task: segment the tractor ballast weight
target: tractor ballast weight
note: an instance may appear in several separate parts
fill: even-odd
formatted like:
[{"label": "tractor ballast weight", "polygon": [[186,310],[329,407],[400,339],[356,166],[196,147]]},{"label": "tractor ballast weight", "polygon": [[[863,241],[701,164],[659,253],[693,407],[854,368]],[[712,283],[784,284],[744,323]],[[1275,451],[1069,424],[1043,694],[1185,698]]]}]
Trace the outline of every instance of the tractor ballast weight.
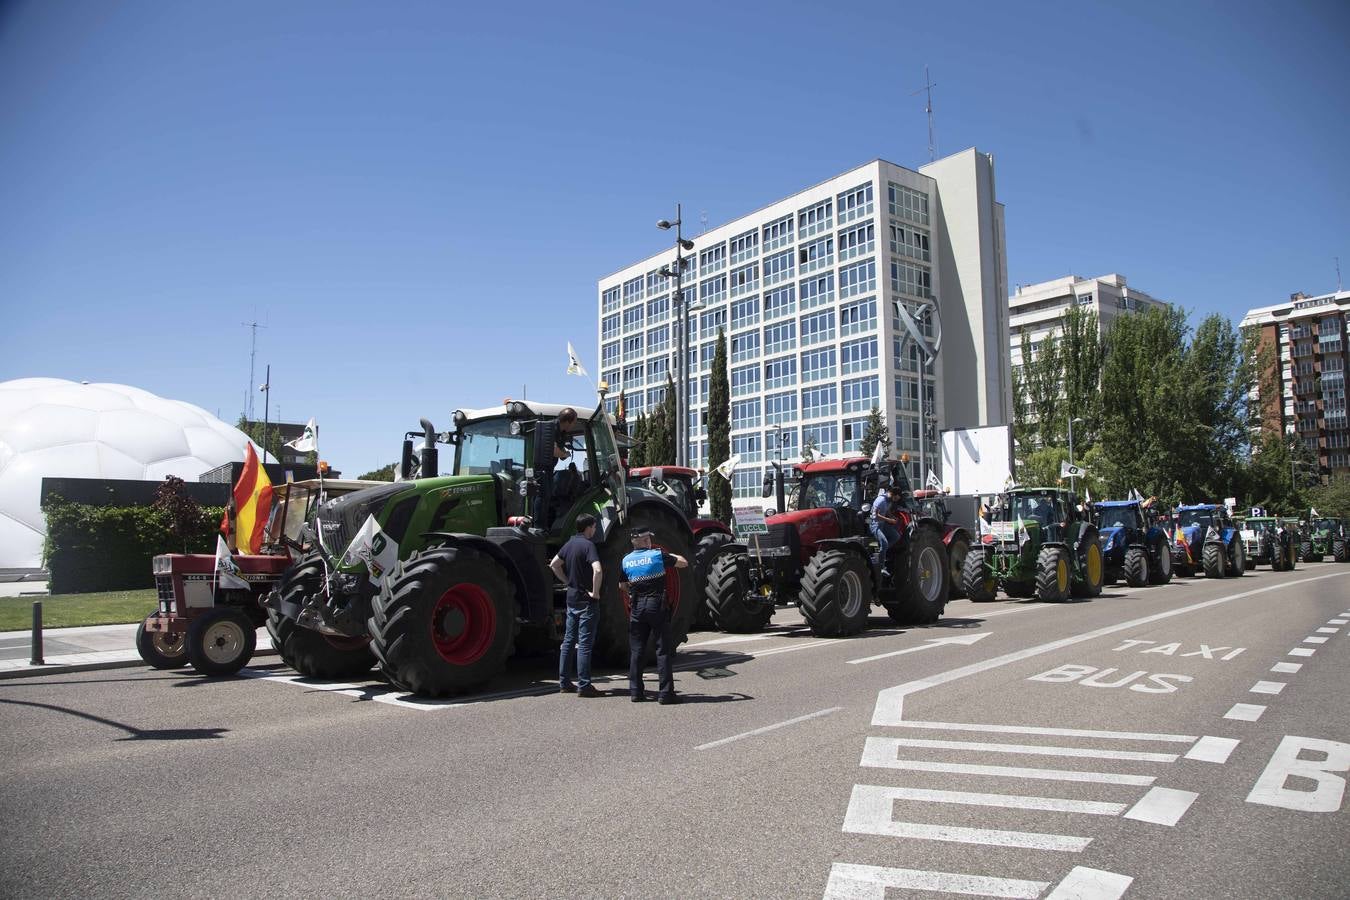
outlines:
[{"label": "tractor ballast weight", "polygon": [[1171,580],[1173,569],[1172,550],[1168,534],[1150,505],[1138,500],[1097,502],[1093,507],[1094,521],[1097,527],[1103,560],[1105,584],[1113,584],[1123,578],[1130,587],[1167,584]]},{"label": "tractor ballast weight", "polygon": [[980,543],[969,552],[963,568],[964,589],[972,601],[994,601],[1000,588],[1014,598],[1035,598],[1045,601],[1062,601],[1071,596],[1092,597],[1100,595],[1105,575],[1096,525],[1082,517],[1075,494],[1056,488],[1015,488],[999,495],[988,511],[990,521],[982,522]]},{"label": "tractor ballast weight", "polygon": [[1240,530],[1223,504],[1209,504],[1179,505],[1175,511],[1176,528],[1173,540],[1173,554],[1174,568],[1181,574],[1190,575],[1201,569],[1208,578],[1241,577],[1247,570],[1246,551]]}]

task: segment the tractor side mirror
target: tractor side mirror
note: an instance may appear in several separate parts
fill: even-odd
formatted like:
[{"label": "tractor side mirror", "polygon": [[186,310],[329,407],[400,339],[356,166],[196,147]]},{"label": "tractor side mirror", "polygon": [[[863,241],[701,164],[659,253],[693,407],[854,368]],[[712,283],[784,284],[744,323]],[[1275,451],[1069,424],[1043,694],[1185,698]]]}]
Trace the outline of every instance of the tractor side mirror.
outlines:
[{"label": "tractor side mirror", "polygon": [[765,476],[762,486],[761,498],[769,498],[773,493],[774,481],[772,472],[771,472]]},{"label": "tractor side mirror", "polygon": [[413,440],[409,438],[402,441],[402,448],[398,474],[398,481],[411,480],[414,464]]}]

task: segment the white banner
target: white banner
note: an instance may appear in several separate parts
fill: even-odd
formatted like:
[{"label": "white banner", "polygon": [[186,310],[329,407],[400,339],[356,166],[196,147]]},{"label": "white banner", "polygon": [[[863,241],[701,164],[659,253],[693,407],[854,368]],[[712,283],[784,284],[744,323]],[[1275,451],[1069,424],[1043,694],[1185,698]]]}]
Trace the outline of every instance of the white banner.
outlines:
[{"label": "white banner", "polygon": [[284,445],[299,452],[318,452],[316,419],[312,417],[306,425],[302,436]]},{"label": "white banner", "polygon": [[1072,465],[1066,461],[1061,462],[1060,478],[1080,478],[1085,477],[1086,471],[1084,467],[1076,465]]}]

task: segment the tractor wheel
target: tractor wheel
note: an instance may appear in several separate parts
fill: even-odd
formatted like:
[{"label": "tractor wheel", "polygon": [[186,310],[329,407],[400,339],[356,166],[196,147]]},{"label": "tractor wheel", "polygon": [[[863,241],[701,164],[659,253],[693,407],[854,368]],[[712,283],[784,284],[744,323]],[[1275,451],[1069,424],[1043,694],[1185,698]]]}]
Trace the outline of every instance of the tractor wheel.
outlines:
[{"label": "tractor wheel", "polygon": [[338,679],[361,675],[371,670],[377,663],[368,637],[355,638],[328,635],[306,628],[302,628],[269,608],[267,627],[272,643],[284,662],[302,676],[320,679]]},{"label": "tractor wheel", "polygon": [[1035,592],[1037,599],[1047,602],[1058,602],[1068,598],[1070,585],[1070,565],[1067,549],[1057,546],[1046,546],[1041,549],[1038,558]]},{"label": "tractor wheel", "polygon": [[746,567],[749,561],[745,552],[725,552],[714,559],[708,576],[706,601],[714,626],[720,630],[732,633],[750,633],[762,631],[773,615],[773,607],[753,593]]},{"label": "tractor wheel", "polygon": [[185,640],[186,654],[193,668],[201,674],[212,676],[233,675],[249,662],[256,648],[256,626],[245,613],[235,607],[221,606],[212,609],[194,619],[189,626]]},{"label": "tractor wheel", "polygon": [[891,618],[908,624],[921,625],[937,622],[944,610],[950,590],[951,568],[940,534],[932,528],[920,527],[913,531],[902,553],[904,582],[896,586],[897,602],[888,606],[895,608]]},{"label": "tractor wheel", "polygon": [[988,602],[996,599],[998,586],[997,579],[985,562],[985,555],[987,551],[977,547],[966,555],[962,569],[962,582],[964,594],[973,602]]},{"label": "tractor wheel", "polygon": [[1268,558],[1272,571],[1283,571],[1285,564],[1285,556],[1282,544],[1277,540],[1272,540],[1268,537],[1263,537],[1261,545],[1261,555]]},{"label": "tractor wheel", "polygon": [[173,669],[182,668],[188,665],[188,659],[185,647],[185,637],[182,633],[174,635],[161,632],[147,632],[143,620],[136,631],[136,647],[143,660],[151,667],[157,669]]},{"label": "tractor wheel", "polygon": [[1239,537],[1234,539],[1230,562],[1230,574],[1234,577],[1240,577],[1246,574],[1247,568],[1245,545]]},{"label": "tractor wheel", "polygon": [[397,687],[422,696],[437,697],[469,690],[490,680],[499,673],[513,650],[516,612],[515,590],[501,568],[487,555],[471,548],[450,546],[427,548],[394,567],[372,603],[372,614],[368,621],[370,648],[379,660],[383,674]]},{"label": "tractor wheel", "polygon": [[700,629],[713,626],[714,622],[707,598],[707,590],[713,561],[723,547],[733,542],[732,536],[724,532],[710,530],[697,540],[694,559],[692,563],[694,568],[694,609],[690,627]]},{"label": "tractor wheel", "polygon": [[816,553],[807,564],[799,592],[799,607],[812,633],[818,636],[838,637],[855,634],[865,629],[873,595],[872,574],[862,554],[850,550],[826,549]]},{"label": "tractor wheel", "polygon": [[1156,585],[1164,585],[1170,582],[1173,572],[1172,560],[1170,550],[1164,541],[1157,544],[1157,563],[1150,568],[1150,583]]},{"label": "tractor wheel", "polygon": [[1123,569],[1126,582],[1129,587],[1136,588],[1147,585],[1149,581],[1150,571],[1148,555],[1145,548],[1136,546],[1126,549]]},{"label": "tractor wheel", "polygon": [[1350,561],[1350,549],[1344,539],[1335,539],[1332,544],[1332,554],[1335,562],[1342,563]]},{"label": "tractor wheel", "polygon": [[1296,570],[1298,561],[1297,554],[1297,549],[1291,540],[1287,553],[1287,563],[1286,570],[1291,571]]},{"label": "tractor wheel", "polygon": [[1300,548],[1300,553],[1303,563],[1321,562],[1322,558],[1320,554],[1315,554],[1314,549],[1314,544],[1310,541],[1302,541]]},{"label": "tractor wheel", "polygon": [[1205,544],[1202,553],[1203,568],[1207,578],[1222,578],[1227,576],[1226,568],[1227,558],[1225,549],[1221,543],[1214,542]]},{"label": "tractor wheel", "polygon": [[1013,581],[1005,582],[1004,587],[1005,592],[1010,598],[1021,599],[1028,599],[1036,596],[1036,583],[1033,579],[1032,581]]},{"label": "tractor wheel", "polygon": [[955,538],[947,548],[951,569],[951,573],[949,579],[951,599],[958,599],[970,596],[964,584],[964,566],[970,550],[969,542],[961,538]]},{"label": "tractor wheel", "polygon": [[1080,598],[1094,598],[1100,595],[1104,584],[1104,564],[1100,545],[1094,535],[1089,535],[1083,542],[1079,555],[1077,570],[1083,575],[1081,579],[1071,578],[1071,585],[1070,589],[1072,596]]},{"label": "tractor wheel", "polygon": [[[612,535],[599,550],[604,578],[598,616],[593,659],[603,665],[627,668],[630,654],[628,632],[629,605],[625,595],[618,587],[623,557],[632,550],[628,534],[639,527],[649,528],[654,532],[653,546],[691,561],[689,567],[682,569],[668,568],[665,580],[668,601],[672,606],[671,629],[675,647],[687,640],[696,607],[706,602],[704,595],[694,591],[694,548],[688,537],[688,530],[683,523],[650,508],[639,507],[632,510],[624,528],[614,530]],[[654,638],[647,649],[647,657],[653,656]]]}]

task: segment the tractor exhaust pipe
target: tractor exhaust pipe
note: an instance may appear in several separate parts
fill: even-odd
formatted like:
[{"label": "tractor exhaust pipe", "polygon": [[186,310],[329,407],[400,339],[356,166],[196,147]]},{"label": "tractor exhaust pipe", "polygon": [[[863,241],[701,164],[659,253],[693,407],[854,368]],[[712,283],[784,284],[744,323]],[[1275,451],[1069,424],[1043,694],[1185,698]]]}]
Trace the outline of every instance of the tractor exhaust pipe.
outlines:
[{"label": "tractor exhaust pipe", "polygon": [[438,476],[438,451],[436,447],[436,431],[431,422],[426,417],[419,420],[424,432],[424,438],[422,447],[420,451],[420,478],[432,478]]}]

